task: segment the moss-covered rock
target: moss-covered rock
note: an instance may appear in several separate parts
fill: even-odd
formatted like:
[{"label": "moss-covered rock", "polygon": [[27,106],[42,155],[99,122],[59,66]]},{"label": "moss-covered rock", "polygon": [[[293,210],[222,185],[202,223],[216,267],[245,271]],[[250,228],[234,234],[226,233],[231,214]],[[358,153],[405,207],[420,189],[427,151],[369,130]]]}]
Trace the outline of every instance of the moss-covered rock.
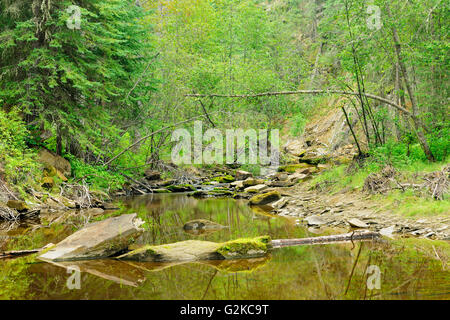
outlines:
[{"label": "moss-covered rock", "polygon": [[147,245],[117,257],[117,259],[125,260],[146,261],[162,262],[177,261],[188,261],[211,260],[229,259],[250,258],[260,257],[267,254],[271,247],[271,240],[269,236],[262,236],[256,238],[238,239],[222,243],[218,243],[206,241],[192,240],[178,242],[170,244],[157,246]]},{"label": "moss-covered rock", "polygon": [[41,186],[46,189],[52,189],[55,185],[54,179],[51,177],[44,177],[42,180]]},{"label": "moss-covered rock", "polygon": [[282,197],[281,196],[280,192],[276,191],[272,191],[257,195],[256,195],[251,198],[249,202],[250,205],[264,205],[275,201],[280,199]]},{"label": "moss-covered rock", "polygon": [[226,259],[250,258],[255,257],[259,257],[263,256],[267,253],[270,248],[271,239],[270,236],[262,236],[255,238],[245,238],[233,240],[222,244],[216,251],[218,253]]},{"label": "moss-covered rock", "polygon": [[172,185],[167,187],[168,190],[172,192],[181,192],[196,191],[196,189],[193,185],[189,184],[185,184],[181,185]]},{"label": "moss-covered rock", "polygon": [[218,182],[221,183],[227,183],[234,182],[235,180],[235,178],[233,176],[229,175],[224,175],[226,176],[221,176],[213,178],[213,180]]},{"label": "moss-covered rock", "polygon": [[184,230],[195,230],[208,229],[213,230],[211,229],[217,230],[225,228],[226,227],[222,225],[205,219],[195,219],[197,220],[192,220],[185,223],[183,227]]}]

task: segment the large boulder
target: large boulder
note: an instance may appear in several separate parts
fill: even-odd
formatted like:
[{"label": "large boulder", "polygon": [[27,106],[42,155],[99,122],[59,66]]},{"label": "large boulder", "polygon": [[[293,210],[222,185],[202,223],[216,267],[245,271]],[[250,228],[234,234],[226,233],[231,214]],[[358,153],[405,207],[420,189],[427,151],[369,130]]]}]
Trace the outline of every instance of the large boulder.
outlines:
[{"label": "large boulder", "polygon": [[7,203],[7,207],[17,210],[19,212],[23,212],[29,210],[29,208],[27,204],[23,201],[19,200],[9,200]]},{"label": "large boulder", "polygon": [[278,200],[282,197],[281,196],[280,192],[276,191],[272,191],[262,194],[256,195],[250,199],[249,204],[252,205],[264,205]]},{"label": "large boulder", "polygon": [[59,261],[80,260],[109,257],[127,248],[135,239],[141,235],[144,230],[140,227],[144,222],[134,213],[114,217],[101,221],[90,224],[60,242],[46,252],[41,254],[39,258],[44,260]]},{"label": "large boulder", "polygon": [[62,173],[65,177],[67,177],[71,175],[71,166],[68,160],[67,160],[48,150],[42,147],[39,151],[38,155],[39,159],[39,162],[44,164],[48,166],[52,166]]}]

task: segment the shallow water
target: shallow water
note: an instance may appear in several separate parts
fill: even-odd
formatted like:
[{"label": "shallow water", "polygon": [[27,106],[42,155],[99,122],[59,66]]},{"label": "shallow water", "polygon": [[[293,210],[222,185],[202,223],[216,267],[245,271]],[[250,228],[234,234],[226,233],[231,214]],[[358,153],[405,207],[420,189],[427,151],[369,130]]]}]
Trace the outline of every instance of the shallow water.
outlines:
[{"label": "shallow water", "polygon": [[[391,243],[381,242],[365,242],[342,244],[289,247],[275,250],[266,258],[226,261],[210,261],[190,263],[145,263],[116,261],[111,259],[51,264],[37,260],[34,255],[13,260],[0,261],[0,299],[7,299],[450,299],[450,273],[446,262],[436,256],[428,242],[400,240]],[[146,222],[147,231],[138,241],[142,243],[159,244],[191,239],[199,239],[219,242],[242,237],[249,237],[269,234],[274,239],[316,236],[295,223],[295,219],[271,216],[261,209],[251,209],[243,202],[230,199],[194,199],[181,194],[156,194],[117,200],[121,210],[110,214],[137,212]],[[33,229],[33,225],[24,225],[13,230],[0,232],[0,245],[9,250],[36,248],[43,246],[50,242],[56,243],[72,233],[87,221],[80,218],[65,224],[54,223],[50,227]],[[198,235],[184,232],[183,223],[195,219],[207,219],[228,227],[217,231]],[[73,274],[67,267],[80,269],[80,289],[73,288]],[[434,250],[448,254],[449,245],[441,244]]]}]

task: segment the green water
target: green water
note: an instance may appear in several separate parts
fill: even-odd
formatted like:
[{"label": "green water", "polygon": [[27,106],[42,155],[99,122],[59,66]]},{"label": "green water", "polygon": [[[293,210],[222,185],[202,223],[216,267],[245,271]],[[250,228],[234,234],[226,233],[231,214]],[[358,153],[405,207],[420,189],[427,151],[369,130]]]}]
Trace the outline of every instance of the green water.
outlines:
[{"label": "green water", "polygon": [[[450,245],[445,242],[409,239],[386,242],[367,242],[327,245],[304,246],[276,249],[266,258],[229,261],[212,261],[173,264],[126,262],[109,259],[53,264],[37,261],[34,255],[12,260],[0,261],[0,299],[450,299],[450,274],[447,260],[450,255]],[[269,234],[274,239],[316,236],[297,224],[294,219],[271,216],[260,209],[251,209],[243,202],[227,199],[205,199],[199,200],[179,194],[156,194],[119,200],[120,211],[107,213],[114,214],[137,212],[146,222],[147,230],[138,242],[159,244],[191,239],[200,239],[218,242],[237,238]],[[41,247],[51,242],[56,243],[83,226],[88,221],[84,217],[74,215],[64,223],[53,223],[49,228],[44,218],[18,227],[0,226],[0,250],[15,250]],[[203,234],[190,234],[183,230],[184,223],[194,219],[208,219],[228,227],[215,232]],[[80,269],[80,289],[68,287],[67,283],[72,274],[65,268],[74,266]],[[348,230],[334,230],[333,232],[345,232]]]}]

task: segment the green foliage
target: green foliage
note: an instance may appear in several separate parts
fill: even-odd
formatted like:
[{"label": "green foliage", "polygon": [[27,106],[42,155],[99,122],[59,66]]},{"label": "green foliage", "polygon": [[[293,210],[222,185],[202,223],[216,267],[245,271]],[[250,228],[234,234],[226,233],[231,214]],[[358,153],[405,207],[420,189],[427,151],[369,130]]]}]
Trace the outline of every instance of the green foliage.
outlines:
[{"label": "green foliage", "polygon": [[[35,2],[31,5],[21,1],[3,1],[0,5],[0,69],[2,69],[0,87],[0,102],[5,109],[16,105],[23,114],[27,114],[27,121],[41,124],[55,135],[62,138],[67,152],[74,152],[78,156],[83,155],[85,151],[96,156],[107,153],[109,143],[115,143],[123,123],[132,120],[145,111],[145,106],[142,101],[147,101],[153,90],[154,81],[147,69],[151,63],[152,45],[150,26],[144,18],[148,15],[132,0],[114,0],[106,1],[94,0],[80,1],[49,2],[41,5]],[[71,4],[81,7],[81,29],[71,29],[66,25],[71,16],[66,10]]]},{"label": "green foliage", "polygon": [[36,174],[38,165],[34,162],[35,153],[31,150],[27,148],[26,141],[29,133],[24,123],[18,114],[18,112],[14,110],[8,113],[0,109],[0,174],[5,176],[7,181],[16,184],[20,184],[27,185],[31,183],[30,178],[31,173]]},{"label": "green foliage", "polygon": [[106,189],[110,191],[116,190],[121,188],[125,182],[125,178],[121,175],[115,172],[109,170],[108,171],[106,167],[87,164],[80,160],[72,156],[70,157],[70,161],[72,168],[72,173],[75,181],[79,182],[84,181],[89,184],[92,188],[97,189]]}]

